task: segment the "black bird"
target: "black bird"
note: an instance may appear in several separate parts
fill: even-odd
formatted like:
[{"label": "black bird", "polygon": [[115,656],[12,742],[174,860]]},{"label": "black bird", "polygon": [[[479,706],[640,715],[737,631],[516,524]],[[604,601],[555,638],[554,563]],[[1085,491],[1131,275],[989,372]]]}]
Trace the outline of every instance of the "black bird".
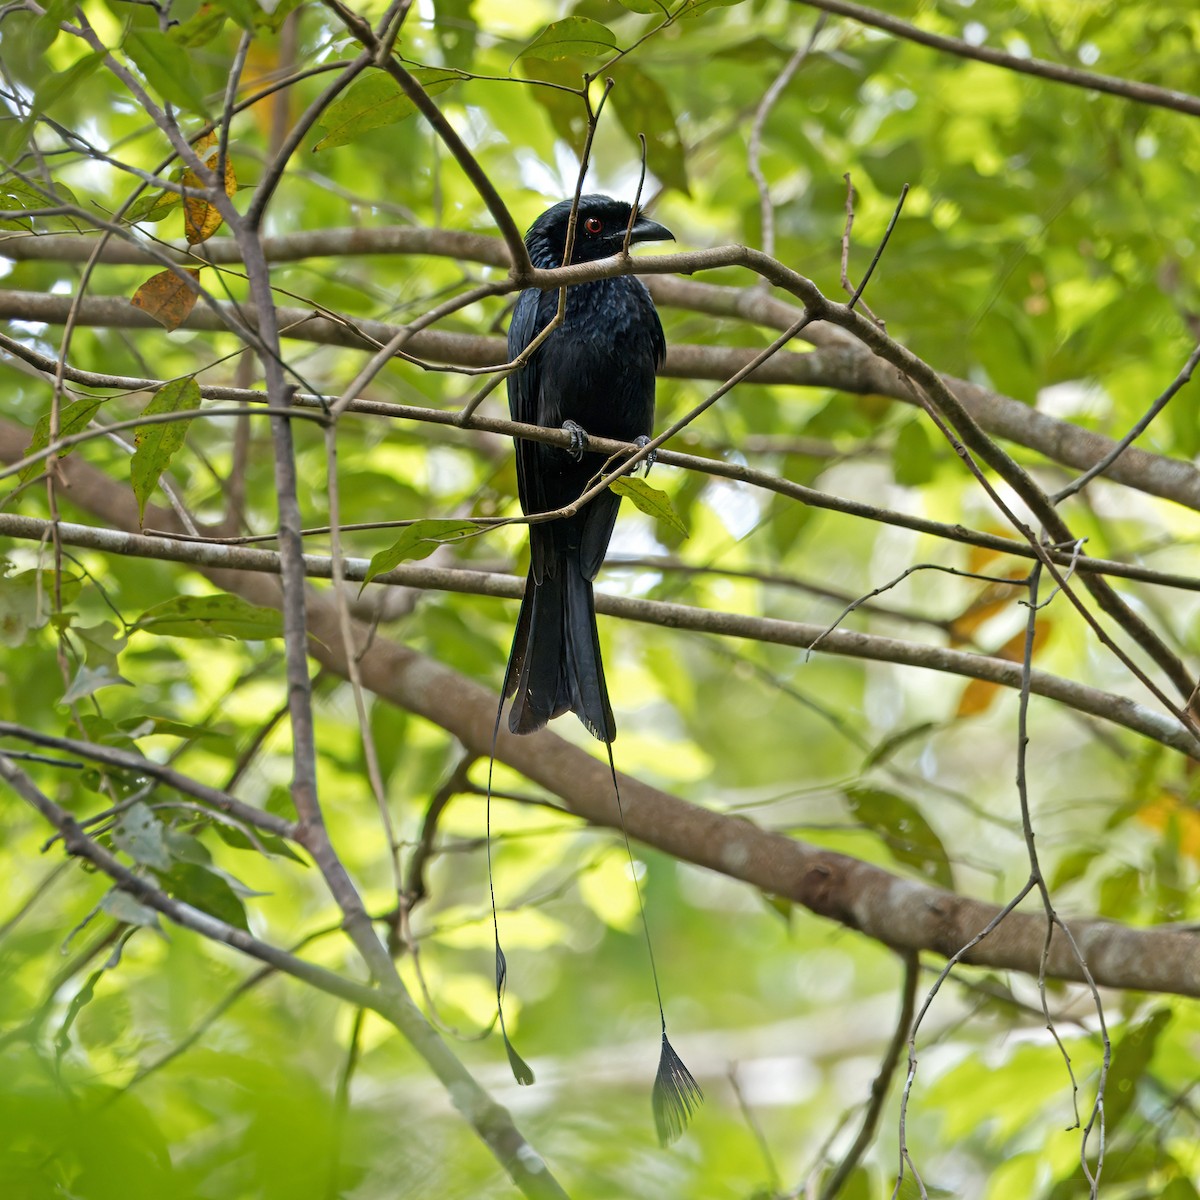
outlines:
[{"label": "black bird", "polygon": [[[518,439],[516,455],[520,503],[527,514],[557,509],[576,500],[605,461],[602,455],[585,452],[587,434],[632,442],[647,440],[653,427],[655,376],[667,349],[662,327],[646,286],[630,275],[569,287],[563,323],[507,381],[512,419],[541,426],[562,426],[573,434],[570,450]],[[593,735],[610,744],[617,733],[603,673],[592,587],[611,537],[621,497],[606,490],[572,517],[530,525],[531,564],[504,684],[505,697],[515,694],[508,725],[514,733],[532,732],[567,710],[574,711]],[[579,198],[571,264],[612,257],[622,249],[632,210],[629,204],[600,195]],[[527,289],[520,294],[508,331],[509,358],[516,358],[553,319],[559,303],[558,290]],[[564,264],[571,201],[562,201],[541,214],[524,238],[534,267],[552,269]],[[633,221],[630,242],[674,239],[669,230],[639,213]]]}]

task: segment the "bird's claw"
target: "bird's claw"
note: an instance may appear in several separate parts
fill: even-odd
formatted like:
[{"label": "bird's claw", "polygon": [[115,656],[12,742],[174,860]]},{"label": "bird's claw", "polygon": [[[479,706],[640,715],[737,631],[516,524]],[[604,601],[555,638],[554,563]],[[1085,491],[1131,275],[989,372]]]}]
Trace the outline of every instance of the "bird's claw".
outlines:
[{"label": "bird's claw", "polygon": [[[645,469],[645,473],[648,475],[651,468],[657,460],[657,450],[652,450],[644,457]],[[652,439],[648,436],[644,435],[640,435],[634,439],[634,444],[640,449],[650,443]]]},{"label": "bird's claw", "polygon": [[562,429],[569,434],[570,440],[567,451],[576,462],[581,460],[588,443],[588,436],[584,429],[574,421],[568,420],[563,423]]}]

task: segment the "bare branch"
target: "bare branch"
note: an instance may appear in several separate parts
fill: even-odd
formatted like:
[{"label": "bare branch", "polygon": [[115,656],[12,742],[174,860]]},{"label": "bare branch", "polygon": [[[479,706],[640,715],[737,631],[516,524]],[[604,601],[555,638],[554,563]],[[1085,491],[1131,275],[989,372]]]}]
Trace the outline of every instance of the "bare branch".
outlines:
[{"label": "bare branch", "polygon": [[1140,82],[1096,73],[1028,57],[1021,57],[928,31],[876,10],[847,0],[797,0],[807,6],[846,17],[859,23],[884,30],[898,37],[961,57],[983,62],[1018,72],[1090,90],[1100,91],[1144,104],[1193,115],[1200,115],[1200,97]]}]

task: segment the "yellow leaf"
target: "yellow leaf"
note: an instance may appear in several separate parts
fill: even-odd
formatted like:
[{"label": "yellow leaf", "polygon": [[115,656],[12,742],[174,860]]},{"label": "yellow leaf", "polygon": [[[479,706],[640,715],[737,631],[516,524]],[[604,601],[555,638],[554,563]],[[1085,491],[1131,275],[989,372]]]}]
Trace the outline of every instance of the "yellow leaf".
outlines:
[{"label": "yellow leaf", "polygon": [[[201,243],[211,237],[222,225],[223,219],[215,206],[202,196],[187,195],[184,200],[185,236],[190,245]],[[231,159],[227,155],[224,176],[224,188],[227,196],[233,196],[237,190],[237,182]],[[181,182],[185,188],[202,190],[204,185],[196,173],[189,169],[183,172]],[[219,154],[218,150],[207,159],[207,167],[215,170],[218,164]]]}]

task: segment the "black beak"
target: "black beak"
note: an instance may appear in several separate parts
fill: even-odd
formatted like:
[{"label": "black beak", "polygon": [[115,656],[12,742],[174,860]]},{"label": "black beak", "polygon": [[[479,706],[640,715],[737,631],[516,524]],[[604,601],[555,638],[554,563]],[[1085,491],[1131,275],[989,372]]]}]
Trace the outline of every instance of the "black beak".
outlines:
[{"label": "black beak", "polygon": [[633,225],[630,241],[631,243],[666,240],[675,240],[673,234],[664,226],[640,214]]}]

